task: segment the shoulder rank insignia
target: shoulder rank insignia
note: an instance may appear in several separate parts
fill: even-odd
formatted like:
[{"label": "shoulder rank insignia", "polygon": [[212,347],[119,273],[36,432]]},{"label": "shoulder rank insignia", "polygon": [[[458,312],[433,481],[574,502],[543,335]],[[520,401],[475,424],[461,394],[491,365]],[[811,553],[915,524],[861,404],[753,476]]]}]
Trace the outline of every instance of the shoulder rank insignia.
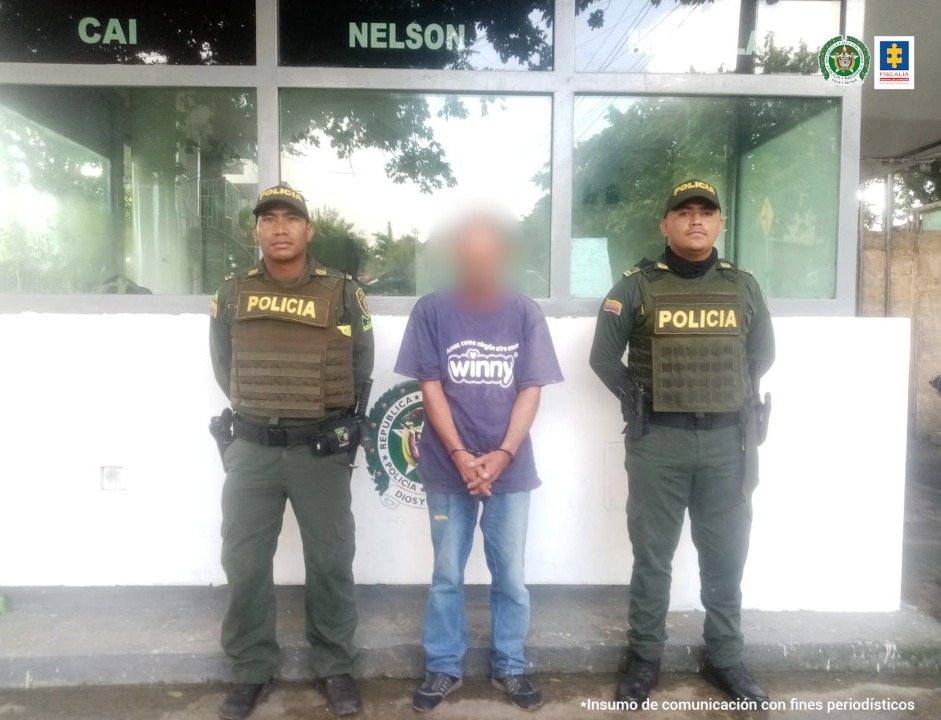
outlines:
[{"label": "shoulder rank insignia", "polygon": [[657,262],[654,267],[659,270],[669,270],[669,268],[665,263],[661,262]]},{"label": "shoulder rank insignia", "polygon": [[319,275],[327,275],[342,279],[353,280],[352,275],[343,272],[330,267],[324,267],[320,268],[316,268],[315,272]]},{"label": "shoulder rank insignia", "polygon": [[742,273],[749,274],[748,273],[727,260],[720,259],[718,262],[718,269],[725,272],[730,278],[739,278]]},{"label": "shoulder rank insignia", "polygon": [[246,274],[246,277],[253,277],[259,274],[259,270],[257,267],[253,267],[255,268],[251,268]]},{"label": "shoulder rank insignia", "polygon": [[641,272],[640,268],[636,266],[632,268],[623,272],[623,276],[625,277],[629,277],[637,273]]},{"label": "shoulder rank insignia", "polygon": [[223,280],[226,281],[232,280],[236,277],[237,273],[231,273],[229,274],[224,276]]}]

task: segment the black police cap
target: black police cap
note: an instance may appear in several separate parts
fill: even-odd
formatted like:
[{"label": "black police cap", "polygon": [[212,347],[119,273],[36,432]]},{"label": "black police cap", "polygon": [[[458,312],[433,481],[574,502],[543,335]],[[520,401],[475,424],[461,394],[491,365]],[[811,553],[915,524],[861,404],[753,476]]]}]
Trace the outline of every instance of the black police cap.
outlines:
[{"label": "black police cap", "polygon": [[694,199],[708,202],[721,210],[721,205],[717,192],[711,184],[695,179],[690,179],[673,188],[665,204],[664,216],[671,211]]},{"label": "black police cap", "polygon": [[309,222],[310,216],[306,201],[302,194],[286,185],[280,184],[263,191],[258,197],[253,213],[257,217],[263,212],[275,206],[286,206],[296,211]]}]

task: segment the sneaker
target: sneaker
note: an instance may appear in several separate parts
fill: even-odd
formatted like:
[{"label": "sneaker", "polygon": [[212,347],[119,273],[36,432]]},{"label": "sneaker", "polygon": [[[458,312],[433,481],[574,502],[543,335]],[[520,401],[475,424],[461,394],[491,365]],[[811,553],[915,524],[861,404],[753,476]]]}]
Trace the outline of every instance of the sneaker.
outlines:
[{"label": "sneaker", "polygon": [[528,678],[522,674],[517,675],[509,675],[502,678],[492,678],[491,683],[494,687],[503,691],[508,697],[511,704],[519,709],[526,711],[534,711],[542,706],[542,699],[541,692],[533,686]]},{"label": "sneaker", "polygon": [[362,709],[360,693],[356,681],[347,673],[323,679],[320,684],[321,690],[327,700],[329,708],[334,715],[341,716],[356,714]]},{"label": "sneaker", "polygon": [[259,703],[265,700],[275,685],[274,677],[262,683],[238,683],[230,690],[219,709],[219,717],[223,720],[243,720],[251,715]]},{"label": "sneaker", "polygon": [[427,673],[425,680],[413,695],[413,709],[419,712],[428,712],[439,706],[450,693],[460,688],[462,684],[462,679],[442,673]]}]

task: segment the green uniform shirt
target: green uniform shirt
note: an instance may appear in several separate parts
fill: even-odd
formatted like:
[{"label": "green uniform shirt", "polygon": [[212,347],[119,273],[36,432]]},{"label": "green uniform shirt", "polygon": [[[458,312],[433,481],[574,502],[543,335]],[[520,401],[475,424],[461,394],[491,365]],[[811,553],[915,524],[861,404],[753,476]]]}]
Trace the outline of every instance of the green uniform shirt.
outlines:
[{"label": "green uniform shirt", "polygon": [[[626,390],[627,368],[622,359],[629,343],[635,325],[645,310],[652,312],[652,308],[644,309],[640,284],[647,281],[642,272],[635,268],[627,272],[611,289],[599,311],[589,362],[594,371],[604,383],[616,396],[620,397],[620,390]],[[760,364],[762,375],[772,364],[775,357],[775,346],[773,329],[769,309],[756,279],[749,273],[739,270],[745,276],[748,297],[746,311],[748,316],[746,349],[748,362]],[[717,273],[718,262],[701,277],[681,281],[689,284],[690,292],[697,292],[697,286]],[[660,257],[659,264],[664,266],[664,258]]]},{"label": "green uniform shirt", "polygon": [[[358,398],[363,384],[372,374],[374,362],[374,341],[371,319],[363,290],[350,276],[325,268],[314,260],[310,260],[308,266],[296,282],[281,285],[286,288],[297,287],[318,269],[343,278],[345,283],[344,294],[344,306],[339,309],[340,316],[346,318],[351,327],[351,335],[354,343],[353,356],[355,392]],[[213,298],[210,309],[210,354],[216,380],[225,394],[229,398],[232,352],[231,325],[235,310],[235,275],[227,277]],[[262,273],[267,272],[262,259],[255,267]]]}]

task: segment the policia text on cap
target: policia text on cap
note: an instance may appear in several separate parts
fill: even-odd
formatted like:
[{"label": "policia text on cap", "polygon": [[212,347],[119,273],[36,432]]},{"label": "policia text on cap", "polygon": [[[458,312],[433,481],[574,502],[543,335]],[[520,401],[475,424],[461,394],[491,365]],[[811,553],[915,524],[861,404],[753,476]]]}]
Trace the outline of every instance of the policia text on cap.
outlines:
[{"label": "policia text on cap", "polygon": [[[210,311],[210,351],[215,377],[234,408],[234,440],[222,446],[226,477],[223,492],[222,561],[231,592],[222,630],[222,646],[232,659],[236,683],[219,711],[224,720],[242,720],[270,690],[281,660],[275,635],[276,615],[272,566],[286,501],[290,499],[301,532],[306,575],[306,636],[312,647],[313,668],[332,711],[343,716],[360,710],[359,691],[350,674],[355,656],[352,637],[357,623],[352,566],[355,547],[350,485],[350,452],[355,449],[359,426],[351,410],[368,385],[374,358],[372,325],[364,293],[350,276],[310,261],[306,252],[314,234],[305,199],[291,188],[276,185],[258,197],[254,235],[263,257],[254,269],[228,277],[213,299]],[[230,429],[214,427],[217,438]]]},{"label": "policia text on cap", "polygon": [[[630,590],[629,631],[630,663],[617,688],[617,699],[640,707],[658,681],[671,583],[671,566],[687,508],[690,515],[692,538],[699,554],[702,603],[706,610],[704,629],[706,656],[702,671],[704,678],[737,700],[760,706],[768,698],[742,665],[741,581],[749,543],[752,492],[757,482],[757,446],[766,426],[769,403],[758,402],[758,381],[774,360],[774,338],[769,311],[755,277],[719,258],[714,246],[722,227],[720,201],[713,187],[702,180],[690,180],[674,187],[668,197],[660,229],[668,244],[659,259],[641,261],[612,288],[600,309],[590,359],[591,367],[622,404],[625,419],[626,465],[629,487],[627,518],[634,559]],[[628,347],[627,367],[620,360]]]}]

